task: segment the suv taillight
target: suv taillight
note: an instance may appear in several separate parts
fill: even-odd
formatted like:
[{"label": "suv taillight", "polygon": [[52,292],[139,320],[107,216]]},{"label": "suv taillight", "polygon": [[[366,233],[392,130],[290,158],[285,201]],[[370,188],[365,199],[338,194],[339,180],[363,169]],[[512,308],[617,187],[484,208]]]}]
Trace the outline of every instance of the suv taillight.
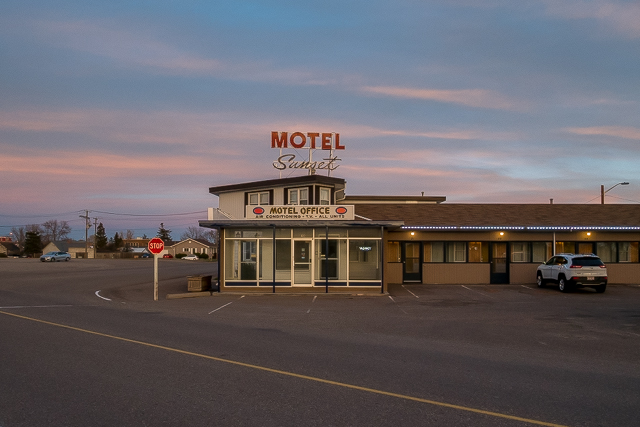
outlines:
[{"label": "suv taillight", "polygon": [[568,268],[582,268],[582,266],[578,265],[572,265]]},{"label": "suv taillight", "polygon": [[606,268],[606,265],[601,265],[598,267],[602,268]]}]

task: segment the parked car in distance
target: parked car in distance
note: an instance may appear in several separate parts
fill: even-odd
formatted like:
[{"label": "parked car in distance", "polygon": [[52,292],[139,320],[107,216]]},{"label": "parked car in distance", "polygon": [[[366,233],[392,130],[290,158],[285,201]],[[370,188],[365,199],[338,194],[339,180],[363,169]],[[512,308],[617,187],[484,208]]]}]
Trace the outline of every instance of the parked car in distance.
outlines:
[{"label": "parked car in distance", "polygon": [[199,259],[197,255],[195,255],[191,254],[193,255],[188,255],[182,258],[184,260],[197,260]]},{"label": "parked car in distance", "polygon": [[173,255],[169,254],[165,254],[164,253],[163,258],[171,259],[169,258],[174,258]]},{"label": "parked car in distance", "polygon": [[71,258],[69,253],[60,251],[51,251],[41,256],[40,259],[43,262],[50,261],[48,262],[61,261],[69,261]]},{"label": "parked car in distance", "polygon": [[147,253],[142,253],[141,256],[141,258],[150,258],[151,256],[151,254]]},{"label": "parked car in distance", "polygon": [[593,254],[583,254],[561,253],[552,257],[545,263],[538,266],[536,275],[538,287],[544,287],[548,281],[557,283],[561,292],[568,292],[576,287],[592,287],[599,293],[605,292],[608,279],[606,266],[599,257]]}]

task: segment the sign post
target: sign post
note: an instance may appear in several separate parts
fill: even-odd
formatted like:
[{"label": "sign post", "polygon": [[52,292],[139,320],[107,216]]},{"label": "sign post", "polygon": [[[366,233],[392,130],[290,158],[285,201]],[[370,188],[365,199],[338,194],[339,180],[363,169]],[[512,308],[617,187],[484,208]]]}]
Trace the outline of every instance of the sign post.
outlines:
[{"label": "sign post", "polygon": [[158,261],[159,255],[164,249],[164,242],[159,238],[155,237],[150,240],[148,244],[148,249],[154,256],[154,301],[158,301]]}]

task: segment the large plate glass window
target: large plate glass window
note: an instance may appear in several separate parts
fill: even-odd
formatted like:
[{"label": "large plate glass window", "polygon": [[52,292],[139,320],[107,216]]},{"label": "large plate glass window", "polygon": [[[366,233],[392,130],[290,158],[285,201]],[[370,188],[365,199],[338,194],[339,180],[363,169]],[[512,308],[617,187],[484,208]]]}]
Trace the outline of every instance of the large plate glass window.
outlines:
[{"label": "large plate glass window", "polygon": [[225,269],[228,280],[248,280],[253,281],[257,279],[257,240],[227,240],[225,243],[225,249],[228,255],[225,262]]},{"label": "large plate glass window", "polygon": [[[349,242],[349,280],[381,280],[380,267],[380,252],[379,250],[380,240],[359,240],[351,239]],[[419,255],[418,253],[417,264],[419,268]]]},{"label": "large plate glass window", "polygon": [[319,248],[319,279],[338,279],[338,266],[339,262],[338,253],[338,240],[315,240]]}]

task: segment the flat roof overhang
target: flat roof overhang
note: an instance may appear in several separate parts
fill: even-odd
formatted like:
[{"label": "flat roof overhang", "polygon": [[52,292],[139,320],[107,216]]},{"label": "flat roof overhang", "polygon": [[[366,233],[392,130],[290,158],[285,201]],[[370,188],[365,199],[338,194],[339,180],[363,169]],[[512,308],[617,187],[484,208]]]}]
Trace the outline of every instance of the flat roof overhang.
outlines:
[{"label": "flat roof overhang", "polygon": [[492,231],[505,230],[528,231],[640,231],[640,226],[515,226],[511,225],[507,226],[424,226],[417,226],[403,225],[400,229],[407,230],[442,231]]},{"label": "flat roof overhang", "polygon": [[234,227],[238,228],[277,227],[295,228],[324,227],[342,227],[377,228],[384,227],[390,229],[399,229],[404,225],[404,221],[373,221],[351,220],[280,220],[276,221],[260,220],[199,220],[199,226],[207,228],[227,228]]}]

